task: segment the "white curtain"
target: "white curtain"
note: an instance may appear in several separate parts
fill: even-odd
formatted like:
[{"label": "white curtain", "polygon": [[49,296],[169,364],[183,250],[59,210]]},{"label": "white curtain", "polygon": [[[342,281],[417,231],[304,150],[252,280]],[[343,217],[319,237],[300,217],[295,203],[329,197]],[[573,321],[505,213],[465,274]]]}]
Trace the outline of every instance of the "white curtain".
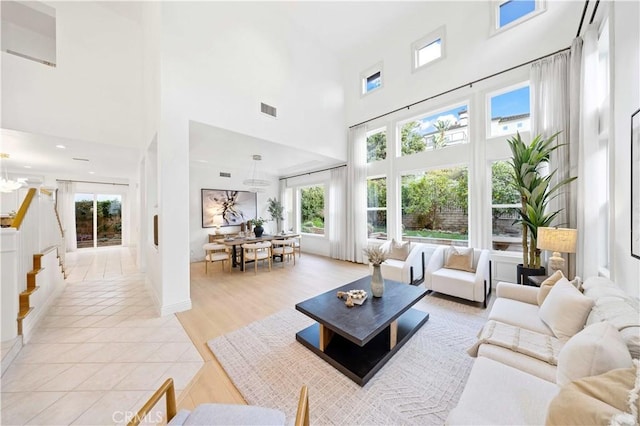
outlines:
[{"label": "white curtain", "polygon": [[58,204],[57,206],[63,228],[67,253],[68,252],[77,250],[76,229],[75,206],[75,182],[58,182]]},{"label": "white curtain", "polygon": [[349,129],[348,146],[347,195],[346,224],[346,245],[347,249],[346,260],[359,263],[363,263],[363,254],[362,250],[366,247],[367,236],[366,189],[366,129],[364,125],[360,125]]},{"label": "white curtain", "polygon": [[346,234],[346,207],[347,203],[346,192],[347,167],[339,167],[331,170],[329,193],[329,207],[330,205],[329,223],[330,257],[340,260],[346,260],[348,250]]},{"label": "white curtain", "polygon": [[594,199],[594,192],[604,184],[600,181],[598,170],[599,166],[598,155],[599,148],[598,133],[598,103],[597,99],[598,67],[597,26],[589,25],[583,37],[580,94],[581,105],[580,112],[580,142],[578,180],[578,223],[578,229],[584,230],[578,236],[578,246],[581,252],[578,258],[578,269],[584,277],[596,276],[598,272],[598,249],[600,244],[607,244],[603,241],[598,241],[598,223],[599,207]]},{"label": "white curtain", "polygon": [[289,230],[290,226],[287,219],[290,213],[285,209],[288,205],[286,198],[287,180],[282,178],[279,182],[279,200],[283,207],[284,207],[283,214],[284,219],[281,222],[281,227],[280,231],[285,230]]},{"label": "white curtain", "polygon": [[[561,146],[551,154],[550,163],[550,169],[557,170],[551,184],[553,186],[558,182],[571,176],[570,144],[572,139],[570,121],[570,52],[562,52],[550,57],[534,62],[531,67],[530,77],[531,97],[531,131],[533,136],[542,135],[546,138],[558,132],[557,141]],[[575,227],[576,204],[571,205],[571,192],[575,190],[574,185],[566,185],[559,190],[556,197],[549,202],[550,211],[560,210],[554,221],[554,225],[562,227]],[[575,261],[569,259],[567,263],[567,271],[572,278],[575,274]]]}]

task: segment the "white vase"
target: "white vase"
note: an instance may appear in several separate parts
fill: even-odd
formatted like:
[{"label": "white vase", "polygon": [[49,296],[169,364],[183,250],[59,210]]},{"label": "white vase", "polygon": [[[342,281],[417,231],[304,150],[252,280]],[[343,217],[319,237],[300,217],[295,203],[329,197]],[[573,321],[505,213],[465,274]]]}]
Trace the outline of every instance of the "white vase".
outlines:
[{"label": "white vase", "polygon": [[382,297],[384,292],[384,280],[382,276],[381,271],[380,265],[375,265],[374,263],[373,267],[373,271],[371,279],[371,289],[373,297]]}]

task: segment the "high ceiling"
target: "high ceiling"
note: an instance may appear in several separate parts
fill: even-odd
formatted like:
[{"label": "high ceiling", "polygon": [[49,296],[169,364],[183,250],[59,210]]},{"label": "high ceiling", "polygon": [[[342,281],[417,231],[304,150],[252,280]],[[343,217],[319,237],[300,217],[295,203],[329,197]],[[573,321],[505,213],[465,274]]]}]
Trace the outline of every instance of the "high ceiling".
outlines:
[{"label": "high ceiling", "polygon": [[[0,151],[10,154],[11,158],[2,160],[2,168],[18,176],[32,176],[53,175],[68,179],[113,182],[121,182],[136,178],[141,154],[137,149],[26,133],[2,129],[2,144]],[[285,15],[300,29],[340,57],[374,37],[381,28],[385,28],[401,17],[416,12],[430,2],[343,2],[296,1],[269,3],[278,13]],[[289,175],[339,164],[340,160],[320,156],[316,154],[193,122],[190,132],[190,156],[192,162],[223,165],[232,168],[251,168],[251,154],[260,154],[264,157],[261,165],[263,172],[277,176]],[[141,24],[144,11],[144,2],[124,2],[102,1],[97,3],[115,13]],[[90,161],[73,160],[73,158],[86,159]],[[55,147],[64,144],[65,149]]]}]

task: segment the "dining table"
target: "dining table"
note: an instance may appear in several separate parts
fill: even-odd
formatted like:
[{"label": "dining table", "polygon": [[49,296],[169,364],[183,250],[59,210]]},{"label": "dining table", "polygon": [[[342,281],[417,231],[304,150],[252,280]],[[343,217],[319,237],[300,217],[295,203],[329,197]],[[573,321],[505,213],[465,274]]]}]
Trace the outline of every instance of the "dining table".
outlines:
[{"label": "dining table", "polygon": [[244,254],[244,250],[240,249],[240,261],[238,258],[237,247],[247,243],[252,243],[276,240],[282,240],[292,238],[299,238],[301,234],[295,233],[280,233],[271,235],[265,234],[259,237],[233,237],[220,240],[219,242],[228,246],[232,247],[232,267],[238,267],[239,265],[241,271],[244,271],[244,264],[243,260]]}]

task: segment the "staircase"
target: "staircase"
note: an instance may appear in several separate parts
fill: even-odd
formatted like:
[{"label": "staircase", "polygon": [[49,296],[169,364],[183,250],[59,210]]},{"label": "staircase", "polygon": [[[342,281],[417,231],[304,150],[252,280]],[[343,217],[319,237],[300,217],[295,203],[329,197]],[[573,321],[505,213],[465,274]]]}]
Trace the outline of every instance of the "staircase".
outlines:
[{"label": "staircase", "polygon": [[37,322],[46,311],[51,302],[64,285],[64,239],[51,191],[30,187],[10,228],[1,228],[0,233],[0,242],[3,248],[0,254],[2,282],[1,312],[1,342],[10,341],[21,335],[23,344],[27,343]]},{"label": "staircase", "polygon": [[31,299],[31,295],[39,289],[36,283],[37,274],[42,270],[41,263],[42,254],[35,254],[33,257],[33,269],[27,273],[27,289],[19,294],[19,310],[17,319],[18,323],[18,334],[23,335],[23,322],[26,318],[34,309],[31,305],[30,301]]}]

